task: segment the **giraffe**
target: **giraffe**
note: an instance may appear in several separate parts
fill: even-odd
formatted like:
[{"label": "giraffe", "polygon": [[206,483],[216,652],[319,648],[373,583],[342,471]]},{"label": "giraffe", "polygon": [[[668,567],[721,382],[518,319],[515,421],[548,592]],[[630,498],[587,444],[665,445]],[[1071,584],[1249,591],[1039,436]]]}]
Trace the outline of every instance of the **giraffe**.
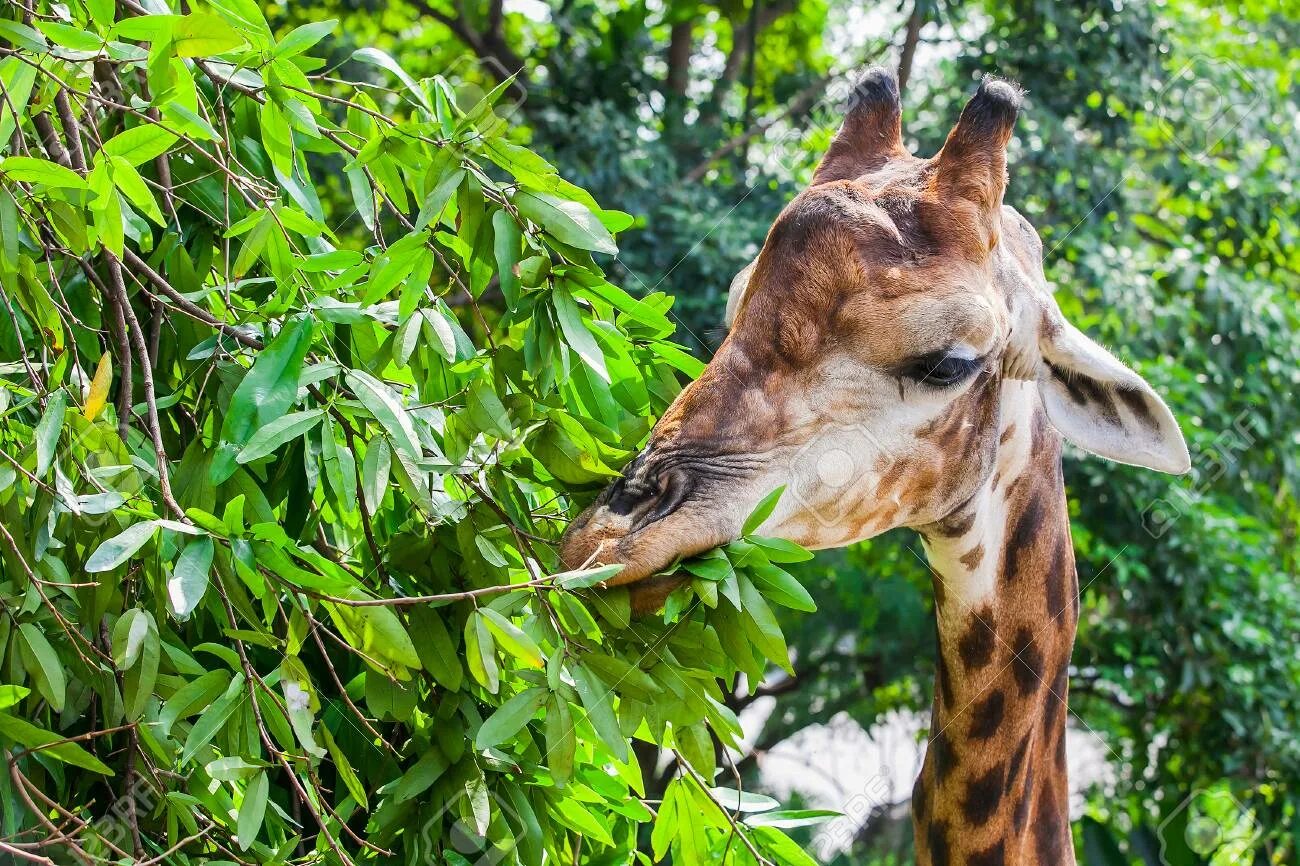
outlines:
[{"label": "giraffe", "polygon": [[698,379],[687,386],[656,424],[644,449],[566,532],[560,551],[566,563],[624,564],[610,584],[629,584],[638,610],[656,608],[676,583],[655,573],[676,559],[737,538],[745,518],[764,495],[783,483],[787,490],[759,531],[815,548],[843,546],[900,526],[919,532],[933,576],[938,650],[930,738],[912,802],[917,862],[923,866],[1057,866],[1075,863],[1069,825],[1065,742],[1068,670],[1078,615],[1078,589],[1061,466],[1063,439],[1104,458],[1175,474],[1189,470],[1189,454],[1172,412],[1144,380],[1064,319],[1043,273],[1041,240],[1026,219],[1002,201],[1007,181],[1006,150],[1023,98],[1018,86],[986,76],[934,158],[917,158],[902,144],[900,91],[892,74],[876,67],[863,74],[843,122],[809,184],[777,217],[757,258],[735,278],[728,306],[729,335]]}]

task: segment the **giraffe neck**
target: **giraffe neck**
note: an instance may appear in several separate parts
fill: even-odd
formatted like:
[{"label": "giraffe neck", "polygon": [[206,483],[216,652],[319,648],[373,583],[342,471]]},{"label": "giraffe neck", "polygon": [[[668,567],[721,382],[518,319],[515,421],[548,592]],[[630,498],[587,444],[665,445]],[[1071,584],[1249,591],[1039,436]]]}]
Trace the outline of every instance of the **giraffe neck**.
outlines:
[{"label": "giraffe neck", "polygon": [[1060,438],[1047,422],[1032,383],[1008,382],[1003,384],[1000,435],[996,467],[966,507],[921,532],[934,573],[938,630],[938,666],[929,746],[912,801],[919,866],[1022,866],[1070,866],[1074,861],[1069,825],[1065,745],[1068,668],[1077,622],[1077,584],[1060,460]]}]

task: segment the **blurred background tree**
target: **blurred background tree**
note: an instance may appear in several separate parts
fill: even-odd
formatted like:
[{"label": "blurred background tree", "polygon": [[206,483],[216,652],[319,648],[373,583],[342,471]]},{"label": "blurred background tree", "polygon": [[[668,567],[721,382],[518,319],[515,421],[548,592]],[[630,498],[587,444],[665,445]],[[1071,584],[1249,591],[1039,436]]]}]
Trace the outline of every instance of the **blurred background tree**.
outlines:
[{"label": "blurred background tree", "polygon": [[[612,271],[629,289],[675,294],[680,336],[705,358],[722,338],[721,315],[730,278],[755,255],[774,216],[807,180],[840,115],[853,71],[872,61],[895,65],[905,92],[905,134],[917,153],[933,153],[978,76],[988,71],[1019,80],[1029,97],[1013,146],[1009,200],[1037,225],[1047,248],[1046,269],[1066,313],[1139,367],[1176,409],[1193,450],[1194,473],[1176,481],[1073,455],[1067,464],[1084,601],[1072,703],[1079,730],[1094,732],[1109,765],[1106,785],[1086,793],[1078,829],[1088,862],[1160,862],[1160,826],[1187,820],[1186,798],[1198,791],[1226,791],[1243,805],[1258,862],[1294,862],[1300,799],[1300,591],[1296,583],[1300,427],[1300,268],[1294,77],[1300,68],[1300,19],[1290,2],[955,2],[849,3],[832,0],[619,1],[347,0],[283,7],[284,27],[332,13],[346,18],[334,52],[340,62],[359,46],[379,44],[421,74],[451,69],[464,86],[489,87],[516,72],[517,134],[595,195],[637,217]],[[764,753],[805,728],[846,717],[868,730],[891,711],[925,707],[933,657],[928,573],[911,536],[901,533],[808,562],[798,576],[816,589],[821,612],[785,623],[798,656],[798,676],[734,696],[734,706],[770,709],[741,765],[754,773]],[[854,863],[873,856],[909,859],[910,835],[863,831],[842,856]],[[1180,862],[1224,862],[1210,844],[1165,851]],[[900,803],[881,803],[877,816],[906,814]]]}]

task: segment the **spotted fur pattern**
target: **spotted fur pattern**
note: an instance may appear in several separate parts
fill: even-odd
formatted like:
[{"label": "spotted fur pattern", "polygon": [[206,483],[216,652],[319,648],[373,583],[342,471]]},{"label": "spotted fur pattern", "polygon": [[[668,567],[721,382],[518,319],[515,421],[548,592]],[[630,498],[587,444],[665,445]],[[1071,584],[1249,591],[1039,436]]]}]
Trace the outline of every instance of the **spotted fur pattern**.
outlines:
[{"label": "spotted fur pattern", "polygon": [[1033,389],[1021,382],[1004,382],[997,467],[965,508],[921,531],[933,572],[938,628],[938,666],[929,747],[913,800],[918,864],[1036,864],[1054,866],[1073,862],[1068,819],[1068,784],[1065,760],[1068,668],[1078,614],[1078,591],[1060,463],[1060,437],[1047,423]]}]

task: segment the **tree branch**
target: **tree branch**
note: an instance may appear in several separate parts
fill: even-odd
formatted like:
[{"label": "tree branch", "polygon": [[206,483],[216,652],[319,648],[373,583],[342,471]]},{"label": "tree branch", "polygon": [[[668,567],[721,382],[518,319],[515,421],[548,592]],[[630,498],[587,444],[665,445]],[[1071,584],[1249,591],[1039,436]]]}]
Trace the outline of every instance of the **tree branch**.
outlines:
[{"label": "tree branch", "polygon": [[915,0],[912,11],[907,23],[897,74],[898,84],[900,95],[904,93],[909,79],[919,38],[920,31],[926,20],[923,13],[921,0]]}]

